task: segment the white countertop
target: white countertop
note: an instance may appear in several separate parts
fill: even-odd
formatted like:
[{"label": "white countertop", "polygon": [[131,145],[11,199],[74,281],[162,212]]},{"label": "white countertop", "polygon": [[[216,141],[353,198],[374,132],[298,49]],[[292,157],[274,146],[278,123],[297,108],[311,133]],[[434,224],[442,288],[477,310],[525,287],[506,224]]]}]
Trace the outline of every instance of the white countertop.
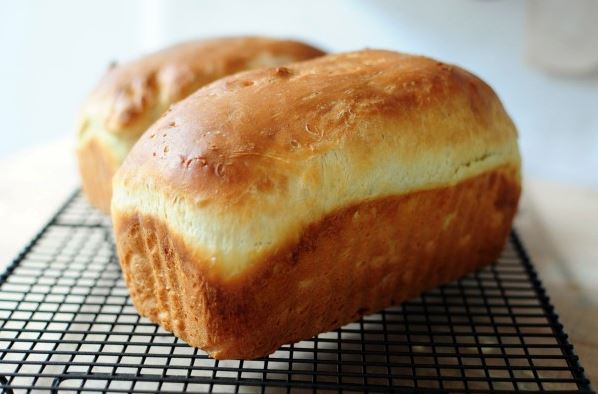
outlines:
[{"label": "white countertop", "polygon": [[[552,183],[533,179],[525,179],[523,197],[515,225],[534,262],[571,339],[592,381],[598,381],[598,338],[594,335],[598,330],[598,239],[598,191],[577,186]],[[76,169],[73,144],[68,140],[62,140],[44,146],[24,150],[0,161],[0,270],[9,263],[79,184]]]}]

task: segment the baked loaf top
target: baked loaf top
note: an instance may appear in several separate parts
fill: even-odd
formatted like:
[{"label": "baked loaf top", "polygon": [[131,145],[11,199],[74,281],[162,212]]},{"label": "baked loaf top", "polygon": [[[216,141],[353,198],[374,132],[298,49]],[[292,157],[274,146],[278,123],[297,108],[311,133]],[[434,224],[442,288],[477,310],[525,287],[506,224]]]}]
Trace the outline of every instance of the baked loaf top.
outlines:
[{"label": "baked loaf top", "polygon": [[108,70],[83,107],[79,128],[79,143],[92,136],[98,137],[112,149],[117,159],[122,160],[138,137],[173,103],[182,99],[198,88],[221,77],[249,69],[270,66],[313,58],[324,54],[321,50],[300,42],[257,37],[231,37],[193,41],[179,44],[122,65],[117,65]]},{"label": "baked loaf top", "polygon": [[177,104],[144,134],[114,178],[113,218],[142,214],[158,218],[196,254],[194,261],[205,266],[209,276],[232,280],[262,258],[298,240],[305,228],[333,211],[365,201],[453,184],[501,166],[512,166],[518,174],[520,164],[516,129],[492,89],[478,78],[460,68],[427,58],[380,50],[366,50],[357,52],[333,55],[288,66],[245,72],[212,83]]}]

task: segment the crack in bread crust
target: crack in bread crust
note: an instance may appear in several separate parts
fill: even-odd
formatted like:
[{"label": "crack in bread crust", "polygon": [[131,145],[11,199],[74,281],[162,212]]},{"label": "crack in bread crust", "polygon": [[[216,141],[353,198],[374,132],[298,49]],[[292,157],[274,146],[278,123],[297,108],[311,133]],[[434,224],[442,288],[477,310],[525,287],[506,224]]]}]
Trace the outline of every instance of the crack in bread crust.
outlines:
[{"label": "crack in bread crust", "polygon": [[[269,354],[283,344],[307,338],[350,322],[362,315],[375,312],[470,272],[494,261],[500,253],[508,235],[520,193],[519,170],[517,166],[504,165],[453,185],[375,199],[340,208],[303,229],[299,240],[292,240],[248,267],[240,275],[226,279],[213,274],[206,256],[188,244],[162,220],[145,214],[125,212],[114,216],[116,240],[122,269],[134,303],[139,313],[160,324],[191,345],[202,348],[217,359],[251,359]],[[159,280],[160,276],[168,276],[169,281]]]}]

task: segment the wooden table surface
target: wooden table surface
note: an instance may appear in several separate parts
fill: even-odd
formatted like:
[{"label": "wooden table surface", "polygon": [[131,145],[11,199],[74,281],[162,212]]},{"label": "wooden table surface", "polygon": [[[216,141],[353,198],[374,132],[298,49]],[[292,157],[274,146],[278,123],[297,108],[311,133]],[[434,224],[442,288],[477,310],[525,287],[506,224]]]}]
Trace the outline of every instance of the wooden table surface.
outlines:
[{"label": "wooden table surface", "polygon": [[[577,186],[552,183],[533,179],[525,179],[523,197],[515,225],[521,236],[571,340],[591,381],[598,385],[598,299],[598,191]],[[70,140],[63,140],[52,144],[16,153],[0,162],[0,269],[7,265],[26,243],[52,215],[55,210],[79,184]]]}]

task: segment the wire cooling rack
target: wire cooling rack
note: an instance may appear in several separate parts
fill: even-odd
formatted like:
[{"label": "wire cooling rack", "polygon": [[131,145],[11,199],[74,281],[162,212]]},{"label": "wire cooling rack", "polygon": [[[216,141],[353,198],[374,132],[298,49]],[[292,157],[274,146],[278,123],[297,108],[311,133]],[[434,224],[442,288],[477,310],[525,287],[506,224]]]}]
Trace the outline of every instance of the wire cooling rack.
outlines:
[{"label": "wire cooling rack", "polygon": [[123,283],[114,250],[109,220],[91,208],[76,192],[0,277],[0,381],[5,393],[48,393],[263,392],[355,391],[360,392],[508,392],[519,391],[592,392],[590,384],[519,240],[514,233],[498,262],[458,281],[428,292],[418,298],[311,339],[284,346],[267,358],[249,361],[215,361],[198,349],[192,348],[136,313]]}]

